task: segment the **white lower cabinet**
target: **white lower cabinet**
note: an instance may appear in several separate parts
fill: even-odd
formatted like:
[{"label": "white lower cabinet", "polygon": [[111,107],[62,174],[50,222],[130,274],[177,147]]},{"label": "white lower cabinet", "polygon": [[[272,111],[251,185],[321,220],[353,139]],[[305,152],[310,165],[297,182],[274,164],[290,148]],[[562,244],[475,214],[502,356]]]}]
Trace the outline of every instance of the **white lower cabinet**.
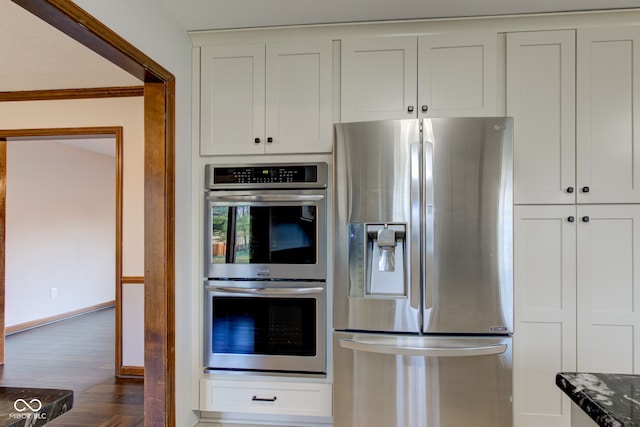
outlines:
[{"label": "white lower cabinet", "polygon": [[327,383],[264,381],[200,379],[200,411],[217,412],[312,417],[332,417],[332,385]]},{"label": "white lower cabinet", "polygon": [[569,427],[570,399],[555,384],[555,373],[562,371],[573,371],[576,367],[576,240],[575,205],[559,206],[516,206],[514,218],[514,286],[515,316],[514,339],[514,427]]},{"label": "white lower cabinet", "polygon": [[579,261],[577,271],[578,284],[577,293],[577,330],[578,336],[577,371],[634,374],[640,373],[640,274],[640,205],[589,205],[578,207],[578,219],[577,252]]},{"label": "white lower cabinet", "polygon": [[520,205],[515,207],[514,224],[514,290],[515,312],[514,351],[514,427],[553,426],[569,426],[571,422],[570,400],[555,385],[555,373],[562,371],[625,373],[640,373],[640,277],[636,273],[640,267],[640,205]]}]

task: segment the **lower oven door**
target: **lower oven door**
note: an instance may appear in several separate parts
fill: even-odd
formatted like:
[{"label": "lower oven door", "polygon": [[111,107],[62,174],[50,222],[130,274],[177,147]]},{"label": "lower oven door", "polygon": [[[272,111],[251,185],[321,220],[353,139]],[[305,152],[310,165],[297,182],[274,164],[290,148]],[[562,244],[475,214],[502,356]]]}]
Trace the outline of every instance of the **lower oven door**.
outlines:
[{"label": "lower oven door", "polygon": [[302,373],[326,373],[326,282],[205,281],[205,367],[209,369],[247,371],[297,372]]}]

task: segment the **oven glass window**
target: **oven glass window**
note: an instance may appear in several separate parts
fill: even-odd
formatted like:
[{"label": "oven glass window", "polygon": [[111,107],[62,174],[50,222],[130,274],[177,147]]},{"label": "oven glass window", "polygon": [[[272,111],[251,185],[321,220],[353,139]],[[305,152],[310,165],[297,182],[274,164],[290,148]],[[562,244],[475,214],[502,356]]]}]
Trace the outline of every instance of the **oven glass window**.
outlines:
[{"label": "oven glass window", "polygon": [[212,264],[315,264],[317,260],[317,218],[315,206],[213,206],[211,210],[212,220]]},{"label": "oven glass window", "polygon": [[264,298],[242,297],[213,297],[212,330],[212,349],[213,353],[307,356],[316,356],[316,300],[312,298]]}]

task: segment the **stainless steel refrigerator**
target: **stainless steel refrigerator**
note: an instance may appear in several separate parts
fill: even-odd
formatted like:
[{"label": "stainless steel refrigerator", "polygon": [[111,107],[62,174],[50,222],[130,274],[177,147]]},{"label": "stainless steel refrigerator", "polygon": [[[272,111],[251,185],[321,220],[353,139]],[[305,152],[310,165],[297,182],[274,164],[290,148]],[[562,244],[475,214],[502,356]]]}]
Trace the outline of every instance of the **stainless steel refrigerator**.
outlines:
[{"label": "stainless steel refrigerator", "polygon": [[513,329],[512,224],[512,118],[443,118],[335,124],[335,244],[333,304],[334,328],[334,427],[403,427],[512,427],[512,336]]}]

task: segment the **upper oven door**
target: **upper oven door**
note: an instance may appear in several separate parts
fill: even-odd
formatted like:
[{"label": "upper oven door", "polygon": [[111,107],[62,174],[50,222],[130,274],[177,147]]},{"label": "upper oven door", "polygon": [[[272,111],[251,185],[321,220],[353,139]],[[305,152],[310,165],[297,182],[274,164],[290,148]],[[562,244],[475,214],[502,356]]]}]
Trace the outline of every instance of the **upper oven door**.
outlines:
[{"label": "upper oven door", "polygon": [[212,279],[283,279],[326,280],[327,225],[326,212],[326,190],[318,189],[294,190],[209,191],[206,196],[205,226],[207,235],[205,239],[205,276]]}]

